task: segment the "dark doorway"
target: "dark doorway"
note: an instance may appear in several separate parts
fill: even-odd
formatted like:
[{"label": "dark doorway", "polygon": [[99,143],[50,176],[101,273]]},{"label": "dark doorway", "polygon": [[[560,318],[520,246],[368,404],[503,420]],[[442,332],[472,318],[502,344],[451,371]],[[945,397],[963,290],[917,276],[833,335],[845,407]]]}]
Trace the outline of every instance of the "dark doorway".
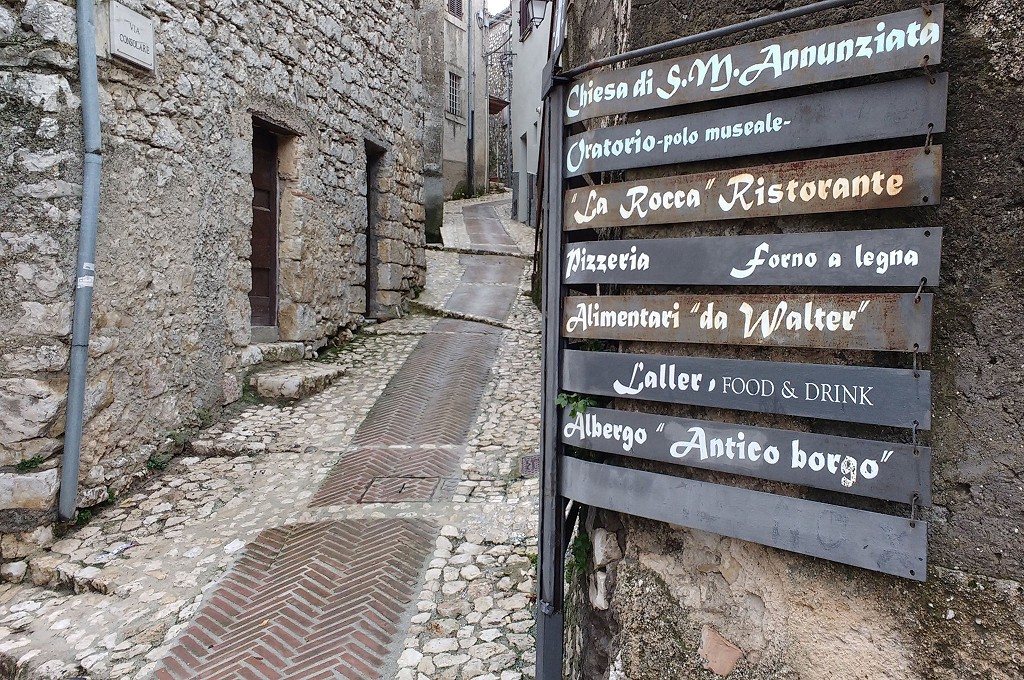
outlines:
[{"label": "dark doorway", "polygon": [[378,233],[380,192],[379,187],[381,161],[385,152],[384,148],[368,141],[365,143],[366,161],[366,207],[367,211],[365,292],[366,296],[365,314],[367,318],[375,318],[379,317],[378,292],[378,266],[379,262],[378,241]]},{"label": "dark doorway", "polygon": [[251,308],[251,325],[255,327],[273,327],[277,325],[278,237],[278,171],[279,137],[261,126],[254,120],[253,139],[253,218],[251,238],[251,256],[252,286],[249,296]]}]

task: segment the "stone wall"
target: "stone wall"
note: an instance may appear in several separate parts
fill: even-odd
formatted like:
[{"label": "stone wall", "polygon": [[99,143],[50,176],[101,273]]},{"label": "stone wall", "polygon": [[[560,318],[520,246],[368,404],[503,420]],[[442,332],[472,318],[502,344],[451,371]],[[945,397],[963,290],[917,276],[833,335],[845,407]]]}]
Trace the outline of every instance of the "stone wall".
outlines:
[{"label": "stone wall", "polygon": [[[99,68],[103,137],[103,174],[79,506],[101,503],[145,471],[147,459],[167,435],[204,419],[241,393],[241,379],[262,352],[252,344],[249,304],[253,118],[280,131],[279,338],[315,348],[360,322],[366,309],[367,141],[384,149],[376,188],[378,306],[392,315],[404,296],[425,282],[423,184],[423,94],[413,1],[348,3],[330,0],[298,0],[289,3],[129,0],[125,4],[156,21],[156,70],[150,72],[101,56]],[[0,530],[5,531],[3,558],[17,557],[14,535],[51,520],[63,424],[82,170],[74,8],[52,0],[0,0],[0,136],[5,150],[0,185],[0,319],[0,475]],[[97,18],[101,43],[106,33],[103,4]]]},{"label": "stone wall", "polygon": [[[923,360],[932,373],[932,507],[923,513],[929,524],[929,581],[917,583],[689,529],[604,511],[590,514],[585,525],[594,547],[585,572],[573,583],[573,602],[586,601],[569,632],[577,677],[640,680],[713,677],[735,668],[735,678],[1018,678],[1024,665],[1024,542],[1024,497],[1020,375],[1024,297],[1015,284],[1024,270],[1024,247],[1019,236],[1024,210],[1021,187],[1024,140],[1007,132],[1024,116],[1024,74],[1018,57],[1024,52],[1024,9],[1001,0],[985,0],[975,3],[947,3],[942,69],[950,73],[948,120],[944,144],[942,204],[934,207],[826,216],[824,229],[943,226],[942,282],[936,291],[932,354]],[[779,6],[761,2],[701,3],[690,0],[653,0],[631,3],[626,41],[616,39],[616,18],[610,2],[573,3],[566,54],[573,63],[694,33],[776,11]],[[914,4],[876,0],[700,45],[679,55],[912,8]],[[819,230],[822,216],[625,231],[628,238]],[[660,346],[659,352],[793,361],[792,352]],[[643,410],[769,424],[769,418],[648,405]],[[813,355],[818,363],[871,364],[885,359],[865,353],[820,352]],[[750,482],[747,486],[834,502],[837,496]],[[656,465],[656,471],[721,481],[720,476]],[[840,425],[848,436],[879,438],[877,429]],[[611,540],[621,549],[621,558],[600,560]],[[622,351],[655,351],[650,345],[622,343]],[[657,174],[700,171],[692,167],[659,169]],[[777,427],[799,427],[795,421],[775,420]]]}]

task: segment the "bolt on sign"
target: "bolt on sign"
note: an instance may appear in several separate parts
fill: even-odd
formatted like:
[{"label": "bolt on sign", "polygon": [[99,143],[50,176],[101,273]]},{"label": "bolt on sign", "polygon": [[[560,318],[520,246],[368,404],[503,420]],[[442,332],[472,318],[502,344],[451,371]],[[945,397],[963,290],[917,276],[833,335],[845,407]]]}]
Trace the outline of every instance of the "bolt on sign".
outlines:
[{"label": "bolt on sign", "polygon": [[563,357],[561,382],[564,391],[640,400],[692,405],[926,430],[930,428],[930,372],[921,370],[799,363],[790,363],[643,354],[566,350]]},{"label": "bolt on sign", "polygon": [[571,284],[744,285],[899,287],[918,287],[923,282],[934,285],[938,281],[942,228],[802,233],[742,236],[590,241],[569,244],[564,254],[564,283]]},{"label": "bolt on sign", "polygon": [[[544,424],[548,450],[569,446],[638,459],[905,504],[903,517],[692,479],[559,455],[549,471],[564,498],[917,580],[927,574],[927,523],[916,519],[916,507],[930,505],[931,450],[917,440],[931,425],[931,373],[919,367],[919,354],[931,352],[931,317],[940,271],[942,229],[929,227],[927,208],[941,202],[942,148],[931,139],[945,130],[948,77],[931,69],[942,59],[943,5],[934,5],[653,63],[583,75],[555,90],[562,121],[554,121],[549,175],[562,179],[550,192],[549,233],[563,233],[546,251],[548,298],[561,306],[546,318],[546,338],[660,343],[656,349],[634,346],[628,351],[583,351],[554,345],[558,360],[545,362],[546,401],[560,390],[605,399],[603,407],[564,409]],[[703,354],[728,345],[730,358],[749,346],[787,348],[786,362],[687,355],[696,344]],[[799,352],[807,349],[868,350],[885,365],[852,365],[842,356],[801,360]],[[836,230],[828,214],[877,209],[876,229]],[[700,173],[671,168],[604,184],[586,174],[684,164],[701,161]],[[778,233],[753,234],[739,219],[799,216],[809,231],[789,231],[786,219],[778,219]],[[639,238],[648,226],[703,223],[700,237]],[[600,116],[647,112],[640,121],[568,132],[564,127]],[[915,228],[888,226],[885,209],[920,210]],[[684,406],[687,416],[644,413],[642,401]],[[630,227],[629,238],[595,239],[581,230]],[[728,410],[725,423],[700,417],[704,408]],[[912,74],[856,82],[839,81],[914,70]],[[756,93],[763,101],[737,103],[726,99]],[[786,152],[785,162],[766,163],[765,154]],[[865,438],[848,437],[849,426],[855,423]],[[825,92],[798,89],[833,82]],[[687,105],[722,102],[695,112]],[[746,235],[724,235],[737,223]],[[879,428],[905,428],[901,438]],[[631,286],[608,296],[606,286]]]},{"label": "bolt on sign", "polygon": [[927,568],[927,523],[895,516],[695,480],[588,462],[570,457],[562,457],[560,474],[563,495],[577,502],[702,530],[785,550],[921,581],[925,580]]},{"label": "bolt on sign", "polygon": [[879,140],[944,132],[948,77],[943,73],[746,105],[598,129],[570,137],[565,155],[565,177],[573,177],[588,173],[717,159]]},{"label": "bolt on sign", "polygon": [[928,205],[939,203],[941,172],[941,146],[933,146],[928,154],[921,148],[895,150],[646,180],[609,184],[572,190],[565,194],[564,230],[724,220]]},{"label": "bolt on sign", "polygon": [[899,444],[729,423],[722,423],[600,408],[588,408],[585,412],[573,414],[567,407],[562,413],[561,441],[569,445],[625,456],[675,464],[899,502],[905,502],[916,495],[923,506],[931,505],[930,476],[930,447]]},{"label": "bolt on sign", "polygon": [[929,352],[931,340],[932,294],[900,294],[711,295],[597,296],[575,296],[565,298],[563,309],[563,337],[576,339],[600,339],[687,343],[751,345]]},{"label": "bolt on sign", "polygon": [[943,5],[936,5],[927,13],[921,8],[799,33],[777,39],[759,41],[725,49],[623,69],[610,70],[583,78],[573,83],[566,98],[564,122],[569,124],[594,117],[673,106],[915,68],[923,63],[933,65],[940,63],[943,25]]}]

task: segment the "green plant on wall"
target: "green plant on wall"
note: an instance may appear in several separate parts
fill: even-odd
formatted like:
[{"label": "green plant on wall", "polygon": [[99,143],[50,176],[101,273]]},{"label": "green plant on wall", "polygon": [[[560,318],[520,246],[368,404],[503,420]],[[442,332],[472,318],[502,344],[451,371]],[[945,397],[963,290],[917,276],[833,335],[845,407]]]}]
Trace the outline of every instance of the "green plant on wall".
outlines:
[{"label": "green plant on wall", "polygon": [[569,418],[574,418],[578,415],[584,413],[587,408],[598,405],[592,397],[580,395],[575,393],[569,393],[561,392],[556,398],[556,404],[561,408],[570,407]]}]

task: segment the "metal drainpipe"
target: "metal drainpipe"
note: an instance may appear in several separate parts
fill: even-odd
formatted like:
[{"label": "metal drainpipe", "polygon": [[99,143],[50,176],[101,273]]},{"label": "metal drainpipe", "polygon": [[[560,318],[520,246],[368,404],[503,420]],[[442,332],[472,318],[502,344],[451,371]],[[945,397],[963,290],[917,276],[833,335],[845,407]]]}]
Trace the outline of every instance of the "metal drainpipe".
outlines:
[{"label": "metal drainpipe", "polygon": [[101,138],[94,12],[94,3],[90,0],[79,0],[76,4],[76,20],[83,123],[84,159],[83,193],[76,277],[76,282],[64,449],[58,508],[58,517],[65,522],[72,518],[76,510],[83,426],[83,418],[92,300],[94,287],[96,239],[100,194],[101,164]]},{"label": "metal drainpipe", "polygon": [[473,14],[473,0],[467,0],[467,29],[468,59],[467,63],[468,79],[468,124],[467,147],[467,195],[472,197],[475,193],[475,175],[474,171],[475,159],[475,141],[474,137],[475,115],[475,108],[474,85],[475,67],[473,29],[475,18]]}]

